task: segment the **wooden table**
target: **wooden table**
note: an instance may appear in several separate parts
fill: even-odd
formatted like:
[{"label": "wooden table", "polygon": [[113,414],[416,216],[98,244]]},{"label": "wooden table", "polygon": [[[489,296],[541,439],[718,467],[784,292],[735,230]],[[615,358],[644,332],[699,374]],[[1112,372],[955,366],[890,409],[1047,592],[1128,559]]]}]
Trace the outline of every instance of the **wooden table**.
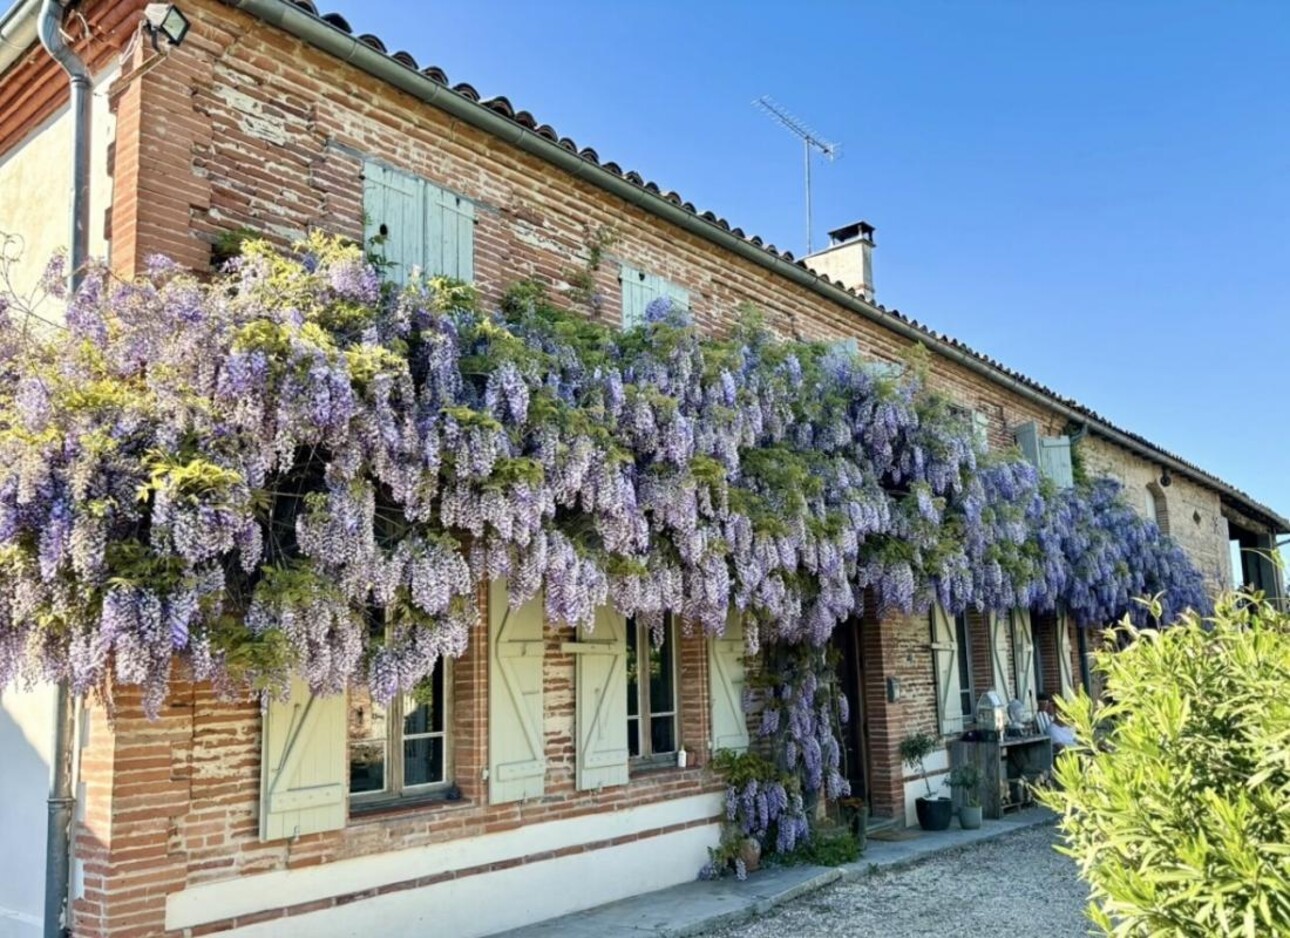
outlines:
[{"label": "wooden table", "polygon": [[[1003,816],[1004,811],[1021,805],[1004,794],[1004,781],[1031,778],[1050,771],[1053,764],[1052,741],[1047,735],[1028,735],[1020,737],[1005,737],[994,740],[970,741],[960,739],[951,744],[951,768],[968,763],[975,764],[980,771],[981,777],[978,794],[985,818],[999,819]],[[962,791],[955,788],[953,797],[956,810],[962,799]]]}]

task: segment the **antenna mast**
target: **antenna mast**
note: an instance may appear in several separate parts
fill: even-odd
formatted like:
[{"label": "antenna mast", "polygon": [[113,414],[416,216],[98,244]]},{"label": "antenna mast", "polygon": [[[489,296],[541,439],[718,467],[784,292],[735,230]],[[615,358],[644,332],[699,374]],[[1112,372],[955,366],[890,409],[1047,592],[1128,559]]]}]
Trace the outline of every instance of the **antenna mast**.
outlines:
[{"label": "antenna mast", "polygon": [[841,145],[824,139],[802,121],[791,114],[768,95],[763,95],[752,103],[800,139],[803,143],[805,176],[806,234],[806,252],[809,256],[813,249],[812,228],[811,165],[811,151],[816,149],[831,162],[841,156]]}]

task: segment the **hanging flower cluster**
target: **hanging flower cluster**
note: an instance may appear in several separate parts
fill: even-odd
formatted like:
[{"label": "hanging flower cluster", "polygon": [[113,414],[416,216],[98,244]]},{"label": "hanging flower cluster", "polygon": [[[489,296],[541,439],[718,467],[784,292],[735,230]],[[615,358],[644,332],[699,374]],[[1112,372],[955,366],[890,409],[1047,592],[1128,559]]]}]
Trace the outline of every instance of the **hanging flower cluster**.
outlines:
[{"label": "hanging flower cluster", "polygon": [[[534,285],[515,287],[499,311],[479,312],[469,286],[415,276],[403,290],[384,283],[359,249],[317,236],[286,255],[258,243],[207,285],[158,260],[133,284],[94,270],[66,304],[67,332],[22,342],[6,321],[0,363],[0,688],[15,680],[64,680],[81,693],[109,677],[143,686],[150,713],[162,705],[173,658],[230,687],[280,687],[292,671],[323,693],[359,680],[386,698],[424,679],[440,656],[463,652],[481,583],[506,576],[513,605],[541,594],[551,622],[589,624],[601,604],[660,626],[667,612],[716,634],[733,606],[744,618],[749,645],[824,644],[836,624],[860,613],[867,594],[888,611],[1062,606],[1083,624],[1113,620],[1140,594],[1163,593],[1168,610],[1208,606],[1201,578],[1179,549],[1126,507],[1109,480],[1057,491],[1014,455],[985,456],[966,420],[925,387],[917,361],[902,378],[881,375],[844,346],[781,341],[749,314],[728,337],[706,338],[668,301],[652,303],[641,326],[618,332],[553,307]],[[802,709],[787,710],[808,790],[831,784],[837,743],[809,712],[812,693],[801,688]]]}]

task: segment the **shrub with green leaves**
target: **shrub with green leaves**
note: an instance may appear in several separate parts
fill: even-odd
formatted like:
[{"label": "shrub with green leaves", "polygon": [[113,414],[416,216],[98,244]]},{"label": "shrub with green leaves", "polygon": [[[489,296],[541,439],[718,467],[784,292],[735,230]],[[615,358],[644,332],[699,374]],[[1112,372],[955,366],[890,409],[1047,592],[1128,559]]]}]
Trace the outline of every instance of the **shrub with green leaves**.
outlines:
[{"label": "shrub with green leaves", "polygon": [[1062,706],[1079,743],[1060,758],[1054,774],[1062,788],[1041,794],[1042,801],[1060,812],[1067,848],[1091,888],[1089,917],[1105,933],[1117,936],[1261,936],[1290,934],[1290,665],[1290,617],[1255,596],[1231,595],[1221,601],[1213,620],[1189,614],[1164,631],[1119,630],[1131,642],[1122,652],[1098,651],[1095,667],[1104,675],[1108,702],[1099,704],[1082,695]]}]

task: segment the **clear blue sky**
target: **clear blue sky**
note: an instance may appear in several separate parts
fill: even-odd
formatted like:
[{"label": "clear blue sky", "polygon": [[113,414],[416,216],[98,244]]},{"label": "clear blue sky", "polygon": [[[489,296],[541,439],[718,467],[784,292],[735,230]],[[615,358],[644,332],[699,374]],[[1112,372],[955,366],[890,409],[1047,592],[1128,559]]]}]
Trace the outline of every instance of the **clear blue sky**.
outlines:
[{"label": "clear blue sky", "polygon": [[323,8],[344,13],[358,31],[371,31],[487,95],[503,94],[577,142],[798,255],[804,246],[801,146],[749,103],[768,93],[845,149],[841,161],[815,165],[816,245],[828,229],[863,217],[878,226],[875,277],[878,299],[999,359],[1244,489],[1284,513],[1290,513],[1290,443],[1283,427],[1290,335],[1290,3],[932,2],[668,2],[323,0]]}]

